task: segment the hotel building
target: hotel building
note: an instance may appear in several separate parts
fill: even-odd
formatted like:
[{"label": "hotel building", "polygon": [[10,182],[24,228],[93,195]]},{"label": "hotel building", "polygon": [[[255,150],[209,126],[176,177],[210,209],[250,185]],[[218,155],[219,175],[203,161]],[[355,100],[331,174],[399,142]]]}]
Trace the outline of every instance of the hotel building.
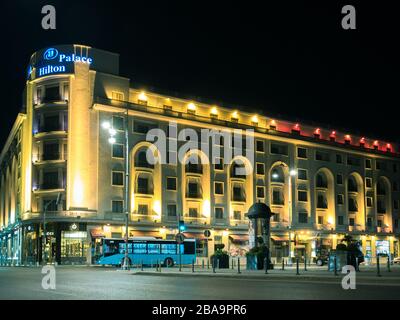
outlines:
[{"label": "hotel building", "polygon": [[[129,157],[129,236],[149,236],[168,239],[176,237],[179,219],[185,220],[185,236],[197,239],[198,257],[209,257],[220,244],[233,256],[244,255],[248,247],[248,220],[245,214],[254,202],[265,202],[275,214],[271,222],[271,244],[272,260],[278,263],[289,256],[315,257],[320,249],[334,249],[347,234],[360,241],[365,255],[374,258],[377,253],[390,252],[394,257],[399,255],[400,160],[397,145],[340,131],[272,118],[267,114],[251,114],[243,110],[217,106],[141,90],[127,78],[119,76],[119,55],[81,45],[64,45],[40,50],[32,55],[28,68],[23,104],[0,155],[0,248],[2,264],[34,264],[41,261],[44,211],[46,207],[46,250],[50,261],[66,264],[93,264],[101,252],[101,237],[125,237],[124,192],[125,188],[124,167],[125,157]],[[226,132],[241,129],[244,137],[253,131],[254,150],[250,149],[253,160],[248,159],[248,145],[244,144],[233,159],[225,162],[224,151],[216,162],[201,148],[189,150],[184,156],[185,161],[152,164],[147,161],[146,152],[153,144],[145,138],[150,129],[158,128],[170,133],[172,123],[176,123],[175,131],[179,132],[185,128],[222,130]],[[186,142],[171,135],[166,141],[166,149],[175,144],[178,150]],[[236,148],[237,138],[216,145],[222,150]],[[115,131],[113,144],[109,143],[109,133],[101,125],[107,120]],[[124,136],[126,126],[128,130],[129,152],[124,151]],[[236,174],[236,167],[244,167],[250,170],[248,175]],[[176,151],[169,151],[167,155],[168,160],[176,158]],[[159,157],[160,150],[151,148],[155,157]],[[204,230],[212,232],[209,238],[205,236]],[[61,202],[55,201],[61,194]]]}]

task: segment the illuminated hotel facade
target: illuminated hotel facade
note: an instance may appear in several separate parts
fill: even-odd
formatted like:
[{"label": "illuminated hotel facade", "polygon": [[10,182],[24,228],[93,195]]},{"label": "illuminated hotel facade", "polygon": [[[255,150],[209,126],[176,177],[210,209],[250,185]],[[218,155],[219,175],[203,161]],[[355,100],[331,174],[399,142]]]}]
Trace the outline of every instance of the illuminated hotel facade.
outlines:
[{"label": "illuminated hotel facade", "polygon": [[[42,253],[43,213],[46,206],[47,253],[50,261],[66,264],[92,264],[100,253],[101,237],[125,237],[124,188],[124,112],[128,110],[130,180],[129,185],[129,236],[148,236],[171,239],[175,237],[179,219],[185,220],[186,236],[198,238],[198,257],[209,257],[219,243],[233,256],[243,255],[248,248],[248,223],[246,212],[254,202],[265,202],[275,214],[271,222],[271,243],[272,261],[278,263],[289,256],[314,257],[321,248],[334,249],[347,233],[361,242],[365,256],[375,257],[377,253],[390,251],[393,256],[399,255],[399,241],[400,160],[397,146],[341,132],[299,124],[233,109],[143,91],[131,86],[129,79],[119,76],[119,55],[80,45],[65,45],[41,50],[33,54],[29,65],[23,105],[0,155],[0,243],[2,264],[34,264],[41,261]],[[185,163],[149,164],[145,155],[152,143],[146,140],[147,131],[156,128],[168,132],[170,122],[177,124],[177,132],[185,128],[223,130],[227,132],[239,129],[254,131],[253,162],[243,153],[226,162],[221,155],[221,163],[215,163],[200,148],[189,150],[184,159],[198,157],[198,165]],[[107,120],[116,131],[114,145],[109,143],[109,135],[101,126]],[[237,175],[233,169],[238,165],[251,169],[251,175]],[[170,136],[167,140],[167,147],[175,143],[179,147],[186,142]],[[236,147],[234,140],[221,143],[220,149]],[[211,230],[210,238],[205,237],[204,230]],[[60,193],[62,197],[58,205],[55,200]],[[177,155],[169,152],[167,158],[173,158]]]}]

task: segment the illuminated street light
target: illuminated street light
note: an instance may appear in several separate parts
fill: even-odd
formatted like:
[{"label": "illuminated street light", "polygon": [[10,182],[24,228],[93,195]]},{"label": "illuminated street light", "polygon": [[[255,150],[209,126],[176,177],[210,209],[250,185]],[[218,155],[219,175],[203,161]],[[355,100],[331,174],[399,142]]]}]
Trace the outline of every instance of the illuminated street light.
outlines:
[{"label": "illuminated street light", "polygon": [[110,136],[115,136],[116,134],[116,130],[114,128],[110,128],[109,131]]},{"label": "illuminated street light", "polygon": [[[123,262],[121,265],[122,269],[127,270],[129,269],[130,262],[128,254],[129,230],[129,210],[128,206],[129,200],[129,194],[128,190],[129,180],[129,157],[125,156],[125,163],[124,167],[125,177],[124,190],[124,194],[125,202],[124,200],[125,222],[125,250]],[[115,136],[117,132],[111,125],[109,121],[102,123],[102,127],[106,130],[108,130],[109,136],[108,141],[111,145],[117,142]],[[124,129],[125,151],[125,155],[128,155],[129,145],[128,122],[128,108],[125,109],[124,116],[125,125]],[[139,98],[144,98],[145,96],[143,92]]]},{"label": "illuminated street light", "polygon": [[289,172],[291,176],[296,176],[297,175],[297,171],[293,169],[291,170],[289,171],[291,172]]},{"label": "illuminated street light", "polygon": [[111,125],[110,122],[106,121],[107,122],[103,122],[102,125],[103,129],[110,129]]}]

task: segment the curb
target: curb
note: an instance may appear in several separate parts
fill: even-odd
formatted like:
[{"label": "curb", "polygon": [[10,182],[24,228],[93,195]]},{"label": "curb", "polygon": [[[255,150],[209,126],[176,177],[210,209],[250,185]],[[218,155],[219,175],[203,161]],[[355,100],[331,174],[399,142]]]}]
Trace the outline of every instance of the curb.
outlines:
[{"label": "curb", "polygon": [[[132,272],[131,275],[148,276],[180,277],[206,277],[211,278],[215,277],[222,278],[233,279],[272,280],[286,280],[290,281],[295,279],[302,280],[308,280],[333,282],[341,281],[344,275],[345,274],[338,274],[338,276],[334,276],[330,275],[326,276],[310,275],[302,274],[298,275],[292,274],[294,275],[268,274],[266,275],[262,274],[258,275],[230,274],[225,274],[219,273],[213,274],[191,273],[187,272],[179,273],[164,272],[142,271],[138,271],[136,272]],[[396,284],[400,286],[400,278],[395,279],[391,278],[365,277],[360,277],[359,279],[360,283],[370,281],[377,283],[386,284],[387,281],[391,284]]]}]

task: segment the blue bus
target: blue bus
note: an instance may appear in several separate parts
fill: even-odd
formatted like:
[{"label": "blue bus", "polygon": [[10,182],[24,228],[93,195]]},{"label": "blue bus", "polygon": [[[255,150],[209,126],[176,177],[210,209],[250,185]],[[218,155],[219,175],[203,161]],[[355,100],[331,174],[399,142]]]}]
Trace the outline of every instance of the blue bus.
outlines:
[{"label": "blue bus", "polygon": [[[180,260],[182,264],[190,264],[196,260],[196,239],[185,239],[183,243],[178,246],[177,242],[174,240],[164,240],[151,237],[135,237],[128,240],[128,250],[129,264],[155,265],[157,262],[169,267],[179,264]],[[124,261],[126,245],[125,243],[125,239],[105,238],[102,241],[102,253],[97,260],[97,264],[102,265],[109,265],[120,266]]]}]

